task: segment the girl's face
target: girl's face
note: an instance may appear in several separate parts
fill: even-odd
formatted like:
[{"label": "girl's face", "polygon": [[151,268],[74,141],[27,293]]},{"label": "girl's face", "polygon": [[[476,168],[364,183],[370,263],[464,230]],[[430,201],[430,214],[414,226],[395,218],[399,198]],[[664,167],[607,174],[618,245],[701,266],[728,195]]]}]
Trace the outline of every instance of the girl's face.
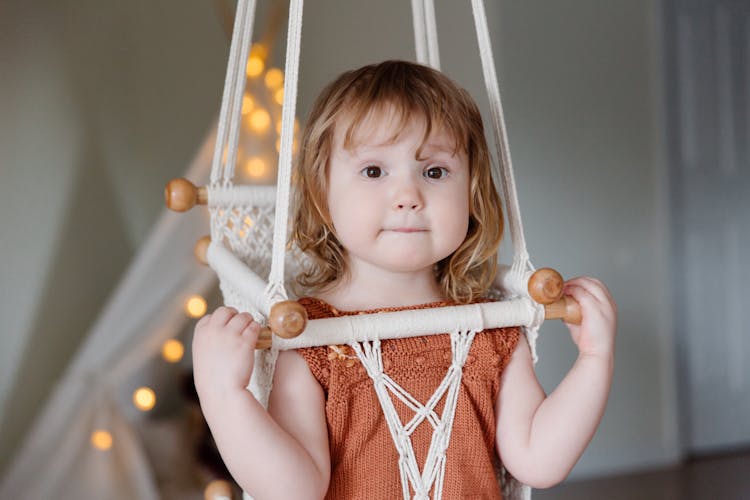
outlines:
[{"label": "girl's face", "polygon": [[393,140],[393,120],[383,120],[382,116],[368,119],[361,125],[352,149],[343,148],[345,127],[336,127],[332,154],[328,167],[328,207],[336,235],[345,249],[351,271],[356,274],[366,268],[391,272],[404,273],[432,271],[433,264],[452,254],[465,240],[469,223],[469,195],[470,175],[467,154],[455,151],[453,138],[442,130],[435,130],[423,146],[418,159],[416,150],[422,145],[424,129],[423,120],[414,120]]}]

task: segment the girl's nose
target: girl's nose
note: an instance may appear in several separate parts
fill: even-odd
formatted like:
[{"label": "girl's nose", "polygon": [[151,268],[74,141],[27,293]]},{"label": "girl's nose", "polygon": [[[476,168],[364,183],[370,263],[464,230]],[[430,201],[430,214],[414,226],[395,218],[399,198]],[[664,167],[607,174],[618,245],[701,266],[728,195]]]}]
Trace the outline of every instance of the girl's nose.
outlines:
[{"label": "girl's nose", "polygon": [[399,210],[420,210],[423,208],[424,202],[422,195],[417,186],[416,187],[412,181],[406,181],[399,186],[394,197],[394,209]]}]

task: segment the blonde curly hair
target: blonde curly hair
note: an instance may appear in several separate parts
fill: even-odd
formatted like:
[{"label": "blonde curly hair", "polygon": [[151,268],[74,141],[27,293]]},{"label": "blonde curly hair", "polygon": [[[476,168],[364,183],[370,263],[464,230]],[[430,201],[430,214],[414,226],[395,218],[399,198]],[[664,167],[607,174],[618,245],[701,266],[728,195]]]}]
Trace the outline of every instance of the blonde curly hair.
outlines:
[{"label": "blonde curly hair", "polygon": [[462,244],[449,256],[435,264],[436,278],[445,296],[458,303],[468,303],[486,294],[497,272],[497,254],[503,231],[502,207],[492,180],[489,154],[480,113],[476,104],[468,93],[443,74],[429,67],[404,61],[386,61],[344,73],[327,86],[314,103],[302,136],[300,151],[295,170],[295,192],[292,241],[310,257],[312,265],[297,277],[299,284],[311,291],[326,288],[348,274],[346,252],[336,236],[327,205],[328,181],[328,166],[333,150],[336,127],[346,126],[343,147],[350,148],[356,139],[359,126],[368,118],[386,113],[395,118],[394,140],[414,119],[422,118],[424,124],[423,146],[434,130],[445,130],[454,138],[456,150],[467,153],[470,173],[470,217],[467,234]]}]

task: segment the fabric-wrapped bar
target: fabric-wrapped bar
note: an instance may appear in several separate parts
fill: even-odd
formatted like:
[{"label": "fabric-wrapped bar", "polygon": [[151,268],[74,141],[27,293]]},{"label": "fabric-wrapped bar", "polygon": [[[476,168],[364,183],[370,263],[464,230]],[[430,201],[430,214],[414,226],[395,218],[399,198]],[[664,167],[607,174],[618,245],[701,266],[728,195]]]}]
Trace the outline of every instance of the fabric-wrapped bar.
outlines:
[{"label": "fabric-wrapped bar", "polygon": [[344,344],[379,339],[388,339],[449,333],[456,330],[473,331],[514,326],[530,326],[542,323],[545,309],[524,296],[510,300],[443,307],[431,309],[409,310],[347,316],[309,320],[305,331],[297,337],[292,339],[273,338],[273,349],[285,350],[333,344]]}]

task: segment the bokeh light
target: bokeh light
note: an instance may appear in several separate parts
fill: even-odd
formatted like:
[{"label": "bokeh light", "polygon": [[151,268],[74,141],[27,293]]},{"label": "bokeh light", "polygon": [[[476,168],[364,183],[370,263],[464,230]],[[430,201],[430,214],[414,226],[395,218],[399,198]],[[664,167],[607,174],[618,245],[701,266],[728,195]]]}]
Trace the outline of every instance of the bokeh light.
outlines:
[{"label": "bokeh light", "polygon": [[266,161],[263,158],[255,157],[248,160],[246,164],[246,172],[249,177],[254,178],[261,178],[265,176],[268,170]]},{"label": "bokeh light", "polygon": [[170,363],[174,363],[179,362],[183,358],[184,354],[184,346],[182,342],[176,339],[169,339],[163,343],[161,352],[163,359]]},{"label": "bokeh light", "polygon": [[272,90],[278,89],[283,86],[284,80],[283,73],[280,69],[276,68],[269,68],[265,76],[264,80],[267,87]]},{"label": "bokeh light", "polygon": [[247,94],[243,96],[242,107],[242,111],[240,112],[244,115],[248,114],[249,112],[253,110],[255,104],[251,96]]},{"label": "bokeh light", "polygon": [[247,64],[246,69],[246,73],[249,78],[254,78],[260,75],[263,71],[264,67],[264,63],[262,59],[255,57],[250,57]]},{"label": "bokeh light", "polygon": [[92,432],[90,440],[92,445],[97,449],[104,451],[108,450],[112,447],[113,441],[112,435],[108,431],[101,429],[97,429]]},{"label": "bokeh light", "polygon": [[155,405],[156,401],[156,397],[154,392],[151,388],[145,387],[139,387],[133,394],[133,402],[136,407],[137,408],[142,411],[148,411],[152,409]]},{"label": "bokeh light", "polygon": [[185,310],[188,315],[193,318],[197,318],[201,317],[206,313],[207,309],[207,304],[204,298],[198,295],[193,296],[189,297],[185,304]]},{"label": "bokeh light", "polygon": [[267,49],[261,44],[256,43],[252,45],[246,68],[246,73],[249,78],[255,78],[262,74],[265,68],[265,60],[267,56]]},{"label": "bokeh light", "polygon": [[264,132],[269,128],[270,124],[270,115],[266,110],[261,108],[257,108],[250,113],[249,118],[249,124],[252,129],[256,132],[260,133]]}]

